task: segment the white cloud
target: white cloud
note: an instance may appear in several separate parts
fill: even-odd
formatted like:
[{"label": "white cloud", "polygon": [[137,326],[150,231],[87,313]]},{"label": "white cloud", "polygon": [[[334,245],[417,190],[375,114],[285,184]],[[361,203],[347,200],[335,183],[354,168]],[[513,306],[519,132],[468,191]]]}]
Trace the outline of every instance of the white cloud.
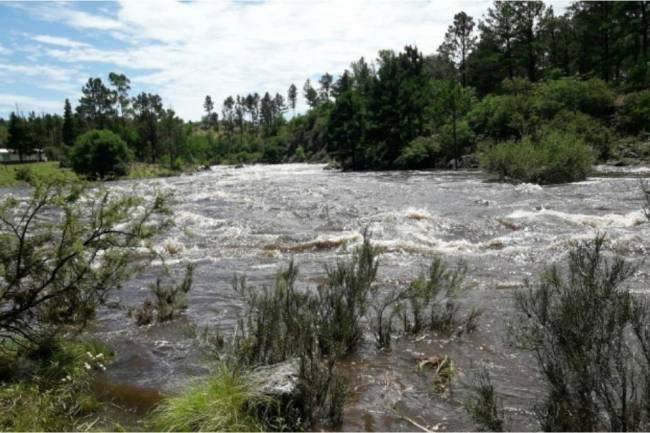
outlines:
[{"label": "white cloud", "polygon": [[56,112],[61,112],[63,105],[62,101],[56,100],[51,100],[22,95],[5,93],[0,93],[0,112],[7,112],[14,111],[17,109],[26,114],[31,111],[40,112],[47,112],[51,113]]},{"label": "white cloud", "polygon": [[5,47],[1,44],[0,45],[0,55],[7,55],[12,53],[12,50],[9,49]]},{"label": "white cloud", "polygon": [[154,88],[182,116],[188,119],[198,119],[202,113],[202,100],[209,93],[218,104],[229,95],[254,91],[285,94],[291,82],[301,88],[306,78],[317,76],[325,72],[337,74],[361,56],[373,61],[379,49],[401,50],[405,44],[414,44],[427,54],[435,51],[455,13],[464,10],[478,21],[490,5],[489,1],[459,0],[453,2],[344,0],[299,2],[283,0],[247,3],[243,2],[195,2],[124,0],[117,4],[117,13],[94,15],[73,9],[66,5],[40,7],[38,12],[43,19],[60,20],[78,29],[92,29],[94,36],[104,33],[117,39],[121,44],[112,49],[103,49],[60,42],[57,47],[45,50],[45,54],[59,61],[72,63],[101,62],[120,68],[143,69],[142,73],[131,76],[133,86],[146,85]]},{"label": "white cloud", "polygon": [[32,35],[31,38],[35,41],[50,45],[60,46],[70,48],[77,48],[90,46],[88,44],[81,42],[72,40],[64,37],[60,37],[48,35]]}]

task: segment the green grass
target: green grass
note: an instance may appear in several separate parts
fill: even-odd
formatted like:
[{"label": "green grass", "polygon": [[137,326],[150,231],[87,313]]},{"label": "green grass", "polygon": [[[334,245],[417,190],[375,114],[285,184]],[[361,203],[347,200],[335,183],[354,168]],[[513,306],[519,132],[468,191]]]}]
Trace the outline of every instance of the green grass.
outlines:
[{"label": "green grass", "polygon": [[158,431],[262,431],[266,429],[265,423],[254,414],[253,410],[256,405],[255,401],[260,398],[254,394],[252,389],[243,376],[222,368],[212,376],[200,379],[179,395],[167,398],[154,410],[149,421],[149,428]]},{"label": "green grass", "polygon": [[76,176],[71,170],[60,167],[59,163],[55,161],[49,162],[42,162],[0,165],[0,187],[21,186],[30,183],[30,180],[35,178],[52,179],[53,177],[70,178],[75,178]]},{"label": "green grass", "polygon": [[[60,167],[59,162],[54,161],[46,162],[26,163],[18,164],[0,165],[0,187],[24,186],[39,178],[44,179],[51,179],[55,177],[77,179],[77,175],[70,169]],[[129,168],[129,173],[122,178],[127,179],[140,179],[175,176],[181,174],[181,171],[172,170],[157,164],[137,163],[132,163]]]},{"label": "green grass", "polygon": [[21,349],[17,346],[12,347],[4,346],[1,357],[2,373],[0,380],[0,431],[63,431],[83,429],[84,424],[97,418],[96,412],[100,407],[93,393],[92,386],[95,372],[102,369],[110,354],[101,344],[85,341],[55,341],[35,349],[27,350]]},{"label": "green grass", "polygon": [[170,169],[157,164],[140,163],[138,162],[130,165],[128,174],[123,178],[130,179],[140,179],[175,176],[181,174],[181,171]]}]

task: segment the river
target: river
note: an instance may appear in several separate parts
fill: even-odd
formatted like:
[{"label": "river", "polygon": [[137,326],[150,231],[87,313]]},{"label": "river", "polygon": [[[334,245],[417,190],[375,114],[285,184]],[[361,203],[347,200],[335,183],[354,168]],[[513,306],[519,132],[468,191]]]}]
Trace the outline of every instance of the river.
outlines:
[{"label": "river", "polygon": [[[148,296],[147,287],[161,267],[159,262],[118,291],[109,306],[101,309],[94,332],[117,349],[116,359],[106,372],[103,380],[136,388],[131,404],[151,392],[170,393],[209,371],[210,359],[197,345],[193,327],[232,330],[243,303],[230,287],[233,274],[245,274],[252,285],[272,284],[274,274],[293,257],[300,269],[299,285],[313,288],[324,275],[324,265],[345,257],[360,243],[362,230],[368,226],[373,242],[383,247],[378,283],[386,290],[408,282],[439,253],[451,263],[464,259],[468,266],[467,290],[462,296],[463,310],[478,306],[483,312],[477,332],[450,340],[431,335],[400,339],[389,353],[377,351],[369,334],[358,351],[343,362],[351,393],[345,412],[343,430],[418,430],[399,415],[442,430],[475,429],[463,407],[470,372],[483,364],[491,373],[511,419],[511,428],[524,431],[537,428],[528,415],[542,392],[531,357],[508,346],[505,329],[513,317],[512,296],[515,290],[536,281],[543,266],[563,260],[572,242],[593,238],[598,233],[606,234],[612,246],[633,261],[641,261],[647,252],[650,227],[642,211],[643,200],[637,176],[648,171],[600,167],[601,173],[582,182],[556,186],[494,183],[479,171],[424,171],[347,173],[325,170],[323,165],[293,164],[236,168],[219,166],[195,175],[151,180],[114,182],[109,187],[150,197],[157,189],[174,191],[176,227],[156,246],[167,254],[166,262],[179,276],[186,261],[197,265],[186,317],[164,325],[138,328],[128,316],[128,309],[138,305]],[[430,374],[415,369],[419,358],[448,355],[458,370],[449,395],[433,394]],[[643,263],[629,283],[634,291],[646,291],[649,266]]]}]

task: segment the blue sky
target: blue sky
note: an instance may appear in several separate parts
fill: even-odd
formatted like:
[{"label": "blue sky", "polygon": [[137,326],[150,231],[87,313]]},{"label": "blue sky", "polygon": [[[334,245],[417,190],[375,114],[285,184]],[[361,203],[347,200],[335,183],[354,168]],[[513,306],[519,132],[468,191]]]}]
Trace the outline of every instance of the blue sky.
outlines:
[{"label": "blue sky", "polygon": [[[435,51],[455,13],[464,10],[478,21],[490,5],[488,1],[346,0],[209,1],[188,3],[164,0],[134,0],[115,2],[0,2],[0,117],[5,117],[17,106],[23,111],[61,112],[66,97],[76,104],[83,84],[90,76],[105,79],[110,71],[125,73],[132,81],[132,93],[146,91],[160,93],[167,108],[171,107],[189,121],[201,118],[203,97],[210,93],[219,108],[222,100],[232,94],[264,91],[284,93],[293,81],[300,89],[306,78],[316,80],[323,72],[338,73],[361,56],[373,60],[379,49],[400,49],[407,44],[414,44],[427,54]],[[554,1],[555,11],[563,9],[567,1]]]}]

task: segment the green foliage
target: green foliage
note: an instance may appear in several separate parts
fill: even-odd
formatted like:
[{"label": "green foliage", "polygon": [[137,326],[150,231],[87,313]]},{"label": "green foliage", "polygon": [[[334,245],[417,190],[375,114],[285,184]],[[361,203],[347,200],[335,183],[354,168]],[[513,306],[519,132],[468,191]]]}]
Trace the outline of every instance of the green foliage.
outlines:
[{"label": "green foliage", "polygon": [[578,111],[561,110],[548,123],[549,128],[580,137],[586,144],[592,147],[599,160],[605,161],[610,158],[612,151],[611,139],[612,135],[611,130],[591,116]]},{"label": "green foliage", "polygon": [[441,150],[441,153],[447,157],[447,159],[457,159],[468,153],[469,149],[471,149],[474,142],[474,134],[467,121],[466,120],[462,120],[455,123],[445,123],[440,129],[439,137]]},{"label": "green foliage", "polygon": [[99,178],[104,178],[110,176],[119,176],[127,174],[129,163],[132,158],[131,153],[126,144],[119,136],[108,130],[91,130],[78,137],[75,144],[71,150],[70,159],[72,167],[77,174],[80,174],[92,179]]},{"label": "green foliage", "polygon": [[620,129],[625,132],[636,134],[644,132],[646,133],[650,132],[650,90],[647,89],[625,95],[623,99],[623,104],[618,113],[618,124]]},{"label": "green foliage", "polygon": [[293,262],[277,275],[274,287],[258,289],[247,286],[244,279],[236,278],[233,285],[238,292],[246,296],[246,309],[238,327],[232,350],[235,365],[267,365],[298,358],[300,363],[298,395],[290,405],[299,411],[300,417],[290,422],[297,423],[293,427],[309,427],[319,420],[326,420],[332,425],[339,425],[347,388],[336,370],[336,359],[352,350],[361,340],[363,333],[361,324],[364,317],[377,271],[377,252],[366,235],[363,243],[353,254],[349,261],[338,262],[335,266],[326,268],[328,277],[326,283],[319,287],[317,293],[297,290],[295,286],[298,271]]},{"label": "green foliage", "polygon": [[529,96],[521,94],[517,95],[488,95],[472,108],[468,116],[468,121],[472,128],[478,135],[491,138],[495,141],[505,140],[512,137],[519,138],[532,132],[539,121],[535,112]]},{"label": "green foliage", "polygon": [[465,403],[465,408],[478,427],[479,431],[498,432],[505,431],[505,417],[502,403],[498,397],[493,383],[487,369],[483,368],[474,374],[470,388],[470,395]]},{"label": "green foliage", "polygon": [[483,152],[480,159],[482,167],[489,172],[496,174],[502,179],[543,184],[560,183],[584,180],[589,172],[593,161],[592,151],[584,142],[582,138],[575,135],[554,130],[545,130],[537,141],[527,135],[520,141],[509,141],[497,144]]},{"label": "green foliage", "polygon": [[519,345],[532,351],[537,361],[546,386],[546,394],[537,409],[537,416],[544,431],[635,431],[647,429],[650,425],[650,412],[648,407],[650,359],[648,321],[650,317],[650,303],[633,295],[622,285],[636,270],[620,256],[608,257],[605,239],[600,236],[595,239],[577,244],[569,253],[566,268],[562,269],[556,265],[547,269],[537,287],[517,294],[515,304],[519,314],[512,328],[514,339]]},{"label": "green foliage", "polygon": [[194,264],[187,264],[183,280],[178,285],[174,282],[170,285],[163,285],[161,278],[157,278],[155,283],[149,286],[154,298],[153,302],[149,299],[145,300],[142,306],[134,310],[132,313],[138,325],[146,325],[151,323],[154,319],[154,312],[157,323],[161,323],[175,319],[179,315],[181,311],[187,308],[187,294],[190,290],[192,286],[193,280]]},{"label": "green foliage", "polygon": [[7,431],[63,431],[84,429],[84,422],[98,417],[94,413],[100,404],[93,397],[92,386],[95,372],[103,370],[111,355],[103,346],[92,341],[78,341],[50,340],[46,346],[41,346],[36,350],[8,349],[5,345],[2,349],[2,362],[5,366],[9,361],[14,368],[9,372],[4,368],[2,379],[3,385],[0,389],[0,429]]},{"label": "green foliage", "polygon": [[432,136],[430,137],[418,137],[413,140],[406,146],[404,148],[395,163],[399,168],[413,169],[432,168],[436,159],[440,152],[440,143],[437,136]]},{"label": "green foliage", "polygon": [[140,251],[143,242],[159,234],[171,224],[167,196],[159,195],[150,202],[131,196],[116,194],[101,188],[90,191],[81,183],[50,182],[37,184],[30,197],[22,200],[10,195],[0,203],[0,243],[4,246],[0,251],[0,344],[7,340],[37,345],[73,325],[83,326],[94,315],[95,307],[109,291],[118,287],[153,256]]},{"label": "green foliage", "polygon": [[42,182],[47,180],[51,181],[57,179],[63,181],[67,179],[71,181],[77,180],[77,177],[69,170],[61,168],[57,162],[40,162],[38,163],[12,164],[10,165],[0,165],[0,187],[19,185],[23,182],[31,183]]},{"label": "green foliage", "polygon": [[565,77],[555,80],[551,80],[540,83],[536,90],[537,96],[535,103],[540,115],[549,119],[562,110],[578,111],[599,118],[612,114],[614,105],[614,93],[604,81],[594,78],[585,81],[570,77]]},{"label": "green foliage", "polygon": [[[463,289],[463,283],[466,272],[466,266],[462,263],[451,269],[440,257],[436,257],[426,271],[404,288],[387,293],[382,293],[375,287],[371,293],[369,321],[373,331],[376,343],[379,348],[390,349],[396,318],[401,325],[401,331],[407,334],[415,334],[428,330],[450,335],[457,331],[462,334],[464,321],[458,317],[459,310],[456,300]],[[464,327],[471,331],[476,325],[477,313],[472,312],[464,323],[471,325]]]},{"label": "green foliage", "polygon": [[240,431],[247,432],[268,430],[268,426],[256,415],[255,408],[261,404],[272,404],[269,399],[256,395],[252,386],[246,381],[246,377],[238,373],[222,367],[214,375],[198,380],[179,395],[166,398],[153,412],[149,424],[152,430],[159,431]]}]

